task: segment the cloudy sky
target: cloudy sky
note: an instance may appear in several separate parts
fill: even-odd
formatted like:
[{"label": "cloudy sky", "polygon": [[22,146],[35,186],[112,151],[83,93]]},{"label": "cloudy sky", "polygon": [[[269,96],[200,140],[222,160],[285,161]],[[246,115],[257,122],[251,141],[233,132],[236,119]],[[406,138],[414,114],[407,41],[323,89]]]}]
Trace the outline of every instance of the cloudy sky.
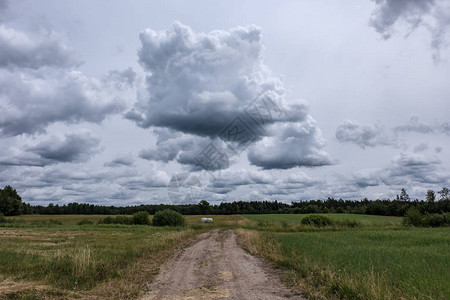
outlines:
[{"label": "cloudy sky", "polygon": [[113,205],[195,202],[202,198],[214,203],[238,200],[280,200],[285,202],[332,197],[351,199],[393,198],[404,186],[412,198],[423,199],[427,189],[437,190],[450,185],[450,46],[450,4],[445,0],[252,1],[118,1],[0,0],[0,186],[11,185],[31,204],[82,202]]}]

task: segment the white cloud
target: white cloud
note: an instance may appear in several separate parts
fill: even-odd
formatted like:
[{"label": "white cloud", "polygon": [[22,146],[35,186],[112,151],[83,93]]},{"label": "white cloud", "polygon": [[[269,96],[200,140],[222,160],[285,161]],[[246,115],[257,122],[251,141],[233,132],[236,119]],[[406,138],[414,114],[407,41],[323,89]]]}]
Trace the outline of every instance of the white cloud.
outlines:
[{"label": "white cloud", "polygon": [[[208,136],[213,140],[218,136],[240,152],[252,143],[264,137],[264,142],[259,142],[257,147],[252,148],[249,158],[253,164],[267,168],[290,168],[298,166],[319,166],[332,163],[328,154],[321,150],[323,143],[317,124],[308,113],[307,105],[302,102],[287,103],[284,85],[278,78],[274,77],[263,61],[263,49],[261,29],[255,26],[239,27],[227,31],[217,30],[207,33],[195,33],[187,26],[175,22],[170,30],[164,32],[147,29],[140,34],[142,46],[138,53],[140,63],[148,73],[146,92],[142,92],[139,100],[125,116],[143,128],[158,127],[170,129],[195,136]],[[167,151],[153,149],[140,152],[143,158],[167,161],[177,158],[178,162],[192,164],[195,153],[179,152],[182,148],[193,149],[197,142],[193,142],[186,136],[181,139],[163,142],[157,146]],[[251,139],[230,140],[230,134],[233,130],[242,132],[244,127],[247,132],[252,132]],[[269,147],[269,156],[259,152],[261,147]],[[240,124],[233,123],[238,116]],[[287,159],[285,151],[289,152]]]},{"label": "white cloud", "polygon": [[311,117],[307,117],[304,122],[274,124],[269,127],[269,136],[265,137],[249,148],[248,158],[251,164],[267,169],[287,169],[299,166],[313,167],[333,164],[333,161],[326,151],[321,150],[325,145],[324,141],[322,138],[320,130],[315,122]]},{"label": "white cloud", "polygon": [[371,16],[370,25],[386,39],[390,38],[393,33],[396,23],[403,22],[409,25],[412,31],[418,27],[422,27],[428,30],[431,36],[431,46],[434,50],[433,57],[437,62],[440,58],[440,52],[447,47],[450,24],[450,6],[448,2],[444,0],[374,0],[377,6]]},{"label": "white cloud", "polygon": [[348,120],[344,120],[343,124],[342,124],[337,127],[335,135],[338,141],[342,143],[353,143],[359,146],[364,149],[367,147],[374,147],[380,145],[393,145],[394,141],[386,136],[383,132],[383,128],[378,125],[361,125],[354,121]]},{"label": "white cloud", "polygon": [[44,166],[59,163],[65,163],[86,162],[94,155],[101,151],[99,146],[100,142],[100,138],[99,138],[89,131],[84,130],[65,134],[63,138],[56,136],[52,136],[33,145],[25,145],[22,150],[17,149],[10,155],[6,154],[0,161],[0,165],[11,166]]}]

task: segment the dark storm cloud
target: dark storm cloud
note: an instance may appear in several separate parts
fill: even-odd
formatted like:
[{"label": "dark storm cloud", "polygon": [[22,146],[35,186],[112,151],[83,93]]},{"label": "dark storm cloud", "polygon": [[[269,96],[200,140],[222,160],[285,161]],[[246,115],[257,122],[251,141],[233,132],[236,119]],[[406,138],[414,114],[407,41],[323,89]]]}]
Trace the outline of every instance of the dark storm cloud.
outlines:
[{"label": "dark storm cloud", "polygon": [[449,3],[443,0],[374,0],[376,4],[376,8],[372,14],[370,21],[371,26],[386,39],[390,38],[393,33],[395,25],[401,21],[409,25],[412,33],[417,27],[422,27],[428,30],[431,35],[431,46],[434,50],[433,57],[437,62],[439,60],[440,52],[446,46],[448,37],[450,22],[450,7]]},{"label": "dark storm cloud", "polygon": [[[209,33],[195,33],[188,27],[176,22],[169,31],[164,32],[147,29],[140,34],[142,46],[138,53],[140,63],[148,73],[146,91],[142,93],[134,107],[126,114],[127,118],[135,121],[137,125],[144,128],[155,127],[166,128],[197,136],[226,139],[221,133],[232,125],[237,116],[250,131],[256,132],[251,142],[266,138],[266,142],[259,144],[258,149],[268,147],[267,151],[281,151],[287,147],[290,153],[287,159],[285,153],[266,156],[255,149],[250,157],[253,164],[267,168],[292,168],[298,166],[319,166],[329,164],[331,160],[326,153],[320,150],[323,146],[320,131],[314,121],[308,114],[308,106],[301,102],[288,103],[285,97],[285,89],[283,83],[271,74],[270,70],[263,63],[263,48],[261,31],[257,26],[239,27],[226,31],[216,30]],[[179,151],[181,143],[190,148],[184,137],[178,142],[173,141],[157,145],[167,151],[148,150],[141,152],[141,157],[154,160],[169,161],[177,158],[178,162],[192,165],[195,153]],[[285,135],[296,136],[295,129],[301,130],[302,143]],[[270,130],[270,125],[279,126],[280,130]],[[304,123],[309,123],[313,128],[304,129]],[[274,145],[280,141],[283,145]]]},{"label": "dark storm cloud", "polygon": [[342,143],[353,143],[359,146],[364,149],[366,147],[374,147],[380,145],[387,145],[392,144],[392,141],[384,135],[382,126],[372,125],[361,125],[353,121],[345,120],[342,124],[337,127],[335,135],[338,141]]}]

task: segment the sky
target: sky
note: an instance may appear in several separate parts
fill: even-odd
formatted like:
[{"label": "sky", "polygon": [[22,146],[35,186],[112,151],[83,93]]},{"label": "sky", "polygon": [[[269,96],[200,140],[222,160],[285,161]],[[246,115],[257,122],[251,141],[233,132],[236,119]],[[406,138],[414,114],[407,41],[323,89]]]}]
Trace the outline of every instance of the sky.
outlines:
[{"label": "sky", "polygon": [[206,200],[214,204],[222,202],[276,200],[286,202],[332,197],[347,199],[393,199],[404,187],[412,199],[423,199],[428,189],[438,190],[450,184],[450,83],[450,4],[445,0],[249,1],[118,1],[0,0],[0,186],[12,185],[27,203],[34,205],[65,204],[72,202],[119,206],[162,203],[185,204]]}]

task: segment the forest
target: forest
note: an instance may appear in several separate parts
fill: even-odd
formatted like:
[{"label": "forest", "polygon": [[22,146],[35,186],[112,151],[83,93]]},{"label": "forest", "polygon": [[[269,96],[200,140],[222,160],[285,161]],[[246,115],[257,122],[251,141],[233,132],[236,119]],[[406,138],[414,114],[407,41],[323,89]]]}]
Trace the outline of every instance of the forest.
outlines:
[{"label": "forest", "polygon": [[11,216],[23,214],[52,214],[115,215],[119,214],[130,215],[140,211],[146,211],[152,215],[159,210],[171,209],[186,215],[213,214],[220,215],[243,214],[281,214],[343,213],[377,215],[388,216],[403,216],[412,207],[416,208],[422,214],[429,213],[433,214],[450,212],[449,188],[444,187],[436,193],[432,190],[428,190],[425,200],[411,200],[404,188],[395,199],[371,200],[365,198],[361,200],[349,200],[337,199],[330,197],[324,200],[295,201],[290,204],[274,201],[255,201],[247,202],[243,201],[225,202],[218,204],[211,204],[204,199],[197,204],[172,205],[168,204],[152,204],[132,206],[113,206],[97,205],[86,203],[70,203],[61,205],[51,203],[46,206],[39,205],[33,206],[27,203],[22,202],[22,199],[15,189],[8,185],[4,189],[0,189],[0,214]]}]

